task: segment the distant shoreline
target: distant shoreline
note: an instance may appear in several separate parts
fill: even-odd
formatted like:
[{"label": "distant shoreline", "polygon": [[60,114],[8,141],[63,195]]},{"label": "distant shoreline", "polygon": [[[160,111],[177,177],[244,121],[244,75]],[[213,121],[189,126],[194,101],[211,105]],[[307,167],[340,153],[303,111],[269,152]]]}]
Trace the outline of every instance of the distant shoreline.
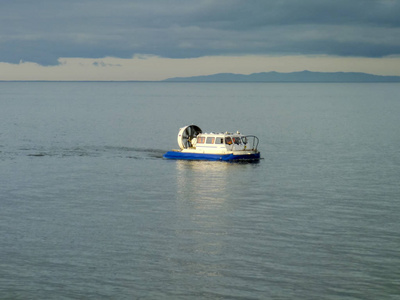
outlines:
[{"label": "distant shoreline", "polygon": [[199,81],[189,80],[169,81],[165,80],[157,81],[105,81],[107,80],[102,81],[96,80],[91,81],[89,80],[85,81],[73,80],[75,81],[61,80],[0,80],[0,83],[160,83],[164,84],[177,83],[400,83],[400,81],[330,81],[270,81]]},{"label": "distant shoreline", "polygon": [[126,82],[147,83],[145,82],[158,83],[168,83],[172,82],[191,83],[197,82],[220,83],[226,82],[227,83],[308,83],[400,83],[400,76],[387,76],[356,72],[320,72],[302,71],[300,72],[283,73],[275,72],[269,72],[255,73],[247,75],[243,74],[225,73],[220,73],[202,76],[182,77],[174,77],[156,81],[146,80],[0,80],[0,82]]},{"label": "distant shoreline", "polygon": [[386,76],[363,73],[355,72],[320,72],[303,71],[299,72],[284,73],[274,72],[267,72],[248,74],[250,75],[227,73],[220,73],[211,75],[187,77],[178,77],[166,79],[167,82],[285,82],[302,83],[307,82],[322,83],[326,83],[330,82],[335,83],[343,83],[350,82],[355,83],[360,82],[400,82],[400,76]]}]

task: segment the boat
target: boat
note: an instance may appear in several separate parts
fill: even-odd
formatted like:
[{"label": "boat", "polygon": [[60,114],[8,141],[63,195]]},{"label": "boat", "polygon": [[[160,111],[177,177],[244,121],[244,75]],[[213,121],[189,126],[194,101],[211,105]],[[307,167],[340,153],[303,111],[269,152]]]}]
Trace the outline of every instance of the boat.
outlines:
[{"label": "boat", "polygon": [[200,160],[223,161],[260,160],[260,153],[257,149],[259,142],[258,136],[250,135],[243,135],[238,131],[235,133],[226,132],[216,133],[203,133],[200,127],[196,125],[190,125],[180,128],[177,138],[180,149],[166,152],[162,157],[169,159]]}]

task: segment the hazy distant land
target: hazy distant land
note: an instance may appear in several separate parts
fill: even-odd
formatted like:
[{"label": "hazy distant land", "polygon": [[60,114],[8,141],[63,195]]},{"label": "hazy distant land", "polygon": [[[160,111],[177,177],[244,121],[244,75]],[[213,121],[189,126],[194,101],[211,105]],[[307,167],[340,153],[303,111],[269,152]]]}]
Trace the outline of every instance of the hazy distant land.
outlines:
[{"label": "hazy distant land", "polygon": [[249,75],[228,73],[222,73],[204,76],[182,77],[176,77],[167,79],[163,81],[184,82],[400,82],[400,76],[385,76],[354,72],[320,72],[303,71],[299,72],[286,73],[272,72],[253,73]]}]

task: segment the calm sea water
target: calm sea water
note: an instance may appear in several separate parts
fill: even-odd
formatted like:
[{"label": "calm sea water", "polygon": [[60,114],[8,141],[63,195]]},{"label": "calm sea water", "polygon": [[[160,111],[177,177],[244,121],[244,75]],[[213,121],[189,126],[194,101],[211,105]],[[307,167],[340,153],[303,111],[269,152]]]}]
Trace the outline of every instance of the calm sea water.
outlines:
[{"label": "calm sea water", "polygon": [[[400,84],[191,83],[85,83],[1,82],[0,91],[0,299],[400,299]],[[242,163],[171,161],[161,158],[164,152],[177,147],[176,137],[179,127],[194,123],[206,131],[238,131],[259,136],[262,159],[259,163]]]}]

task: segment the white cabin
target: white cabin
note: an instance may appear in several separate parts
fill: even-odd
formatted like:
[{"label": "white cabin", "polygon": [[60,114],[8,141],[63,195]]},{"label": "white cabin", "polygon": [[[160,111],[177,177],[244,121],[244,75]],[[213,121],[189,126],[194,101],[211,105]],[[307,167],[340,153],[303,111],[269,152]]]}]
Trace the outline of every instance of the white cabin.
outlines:
[{"label": "white cabin", "polygon": [[258,138],[254,136],[250,136],[242,135],[240,132],[232,133],[227,132],[223,133],[202,133],[201,129],[195,125],[192,125],[181,128],[178,134],[178,143],[181,149],[181,152],[217,154],[224,154],[242,152],[240,153],[249,152],[257,152]]}]

